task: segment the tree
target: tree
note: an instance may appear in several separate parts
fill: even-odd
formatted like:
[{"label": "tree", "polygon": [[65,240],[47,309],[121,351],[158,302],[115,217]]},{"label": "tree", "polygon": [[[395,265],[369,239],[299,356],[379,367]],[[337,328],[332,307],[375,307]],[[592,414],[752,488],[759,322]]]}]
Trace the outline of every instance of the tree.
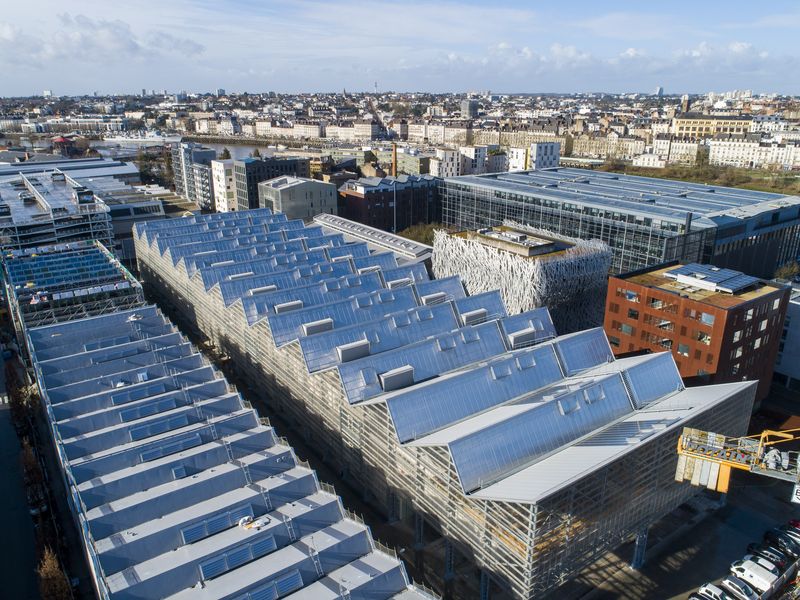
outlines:
[{"label": "tree", "polygon": [[253,158],[261,158],[262,155],[261,154],[258,148],[255,148],[253,152],[249,155]]},{"label": "tree", "polygon": [[776,270],[774,275],[776,279],[787,280],[792,280],[800,274],[800,265],[796,262],[790,262],[783,265]]},{"label": "tree", "polygon": [[29,485],[41,484],[43,479],[39,463],[33,450],[29,443],[27,438],[22,439],[20,456],[25,480]]},{"label": "tree", "polygon": [[45,547],[42,559],[37,570],[39,578],[39,589],[42,600],[70,600],[72,596],[69,583],[60,565],[57,557],[50,547]]},{"label": "tree", "polygon": [[230,159],[231,158],[231,154],[228,148],[224,147],[221,153],[220,158],[222,160]]}]

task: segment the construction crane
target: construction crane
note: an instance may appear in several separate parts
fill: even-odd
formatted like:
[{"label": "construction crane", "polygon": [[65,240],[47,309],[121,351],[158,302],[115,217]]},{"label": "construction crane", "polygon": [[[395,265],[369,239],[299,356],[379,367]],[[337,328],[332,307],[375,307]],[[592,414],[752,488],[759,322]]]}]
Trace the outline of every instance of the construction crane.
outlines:
[{"label": "construction crane", "polygon": [[691,428],[684,428],[677,444],[678,460],[675,476],[677,482],[689,481],[692,485],[701,486],[727,494],[732,469],[737,469],[793,483],[792,501],[800,504],[800,464],[798,460],[800,454],[796,451],[784,451],[776,445],[800,439],[800,428],[779,431],[766,430],[757,435],[741,437],[728,437],[723,435]]}]

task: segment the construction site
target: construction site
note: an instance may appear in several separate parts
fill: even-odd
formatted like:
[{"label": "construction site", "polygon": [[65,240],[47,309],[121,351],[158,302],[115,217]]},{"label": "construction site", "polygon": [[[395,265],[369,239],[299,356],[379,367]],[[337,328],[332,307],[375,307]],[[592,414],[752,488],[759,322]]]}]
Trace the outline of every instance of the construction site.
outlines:
[{"label": "construction site", "polygon": [[756,390],[750,381],[685,389],[672,356],[666,353],[616,360],[600,327],[559,336],[545,307],[510,315],[498,290],[468,295],[459,276],[431,279],[424,263],[392,250],[385,231],[371,244],[369,231],[360,228],[357,237],[316,223],[309,226],[264,209],[137,224],[134,234],[138,266],[146,289],[193,331],[202,335],[273,411],[290,422],[312,448],[388,520],[413,532],[415,547],[436,546],[443,569],[427,581],[438,589],[461,585],[470,592],[460,597],[533,598],[552,593],[609,550],[635,539],[638,553],[643,553],[648,527],[698,492],[675,481],[675,446],[683,427],[745,434]]}]

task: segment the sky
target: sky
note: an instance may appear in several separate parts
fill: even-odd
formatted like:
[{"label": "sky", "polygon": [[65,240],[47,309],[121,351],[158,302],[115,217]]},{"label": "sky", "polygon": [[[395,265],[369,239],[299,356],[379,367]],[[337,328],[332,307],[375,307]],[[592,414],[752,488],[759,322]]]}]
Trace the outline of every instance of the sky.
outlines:
[{"label": "sky", "polygon": [[56,95],[140,92],[142,88],[207,92],[221,87],[231,92],[373,91],[376,81],[379,91],[464,92],[490,90],[497,93],[578,92],[653,92],[659,85],[672,94],[751,89],[755,92],[800,93],[800,2],[796,0],[743,1],[739,0],[606,1],[438,0],[84,0],[3,0],[0,15],[0,96],[35,95],[48,88]]}]

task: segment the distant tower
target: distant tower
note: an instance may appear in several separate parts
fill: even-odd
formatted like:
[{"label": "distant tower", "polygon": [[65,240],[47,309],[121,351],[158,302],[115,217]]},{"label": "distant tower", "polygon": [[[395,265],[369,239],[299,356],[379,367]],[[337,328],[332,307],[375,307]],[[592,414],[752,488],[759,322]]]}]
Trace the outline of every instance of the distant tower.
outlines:
[{"label": "distant tower", "polygon": [[689,111],[690,103],[688,94],[684,94],[681,98],[681,112],[686,113]]},{"label": "distant tower", "polygon": [[378,84],[376,80],[374,83],[374,92],[377,96],[378,92]]},{"label": "distant tower", "polygon": [[664,89],[662,86],[658,86],[656,89],[655,95],[660,98],[662,98],[664,94]]}]

